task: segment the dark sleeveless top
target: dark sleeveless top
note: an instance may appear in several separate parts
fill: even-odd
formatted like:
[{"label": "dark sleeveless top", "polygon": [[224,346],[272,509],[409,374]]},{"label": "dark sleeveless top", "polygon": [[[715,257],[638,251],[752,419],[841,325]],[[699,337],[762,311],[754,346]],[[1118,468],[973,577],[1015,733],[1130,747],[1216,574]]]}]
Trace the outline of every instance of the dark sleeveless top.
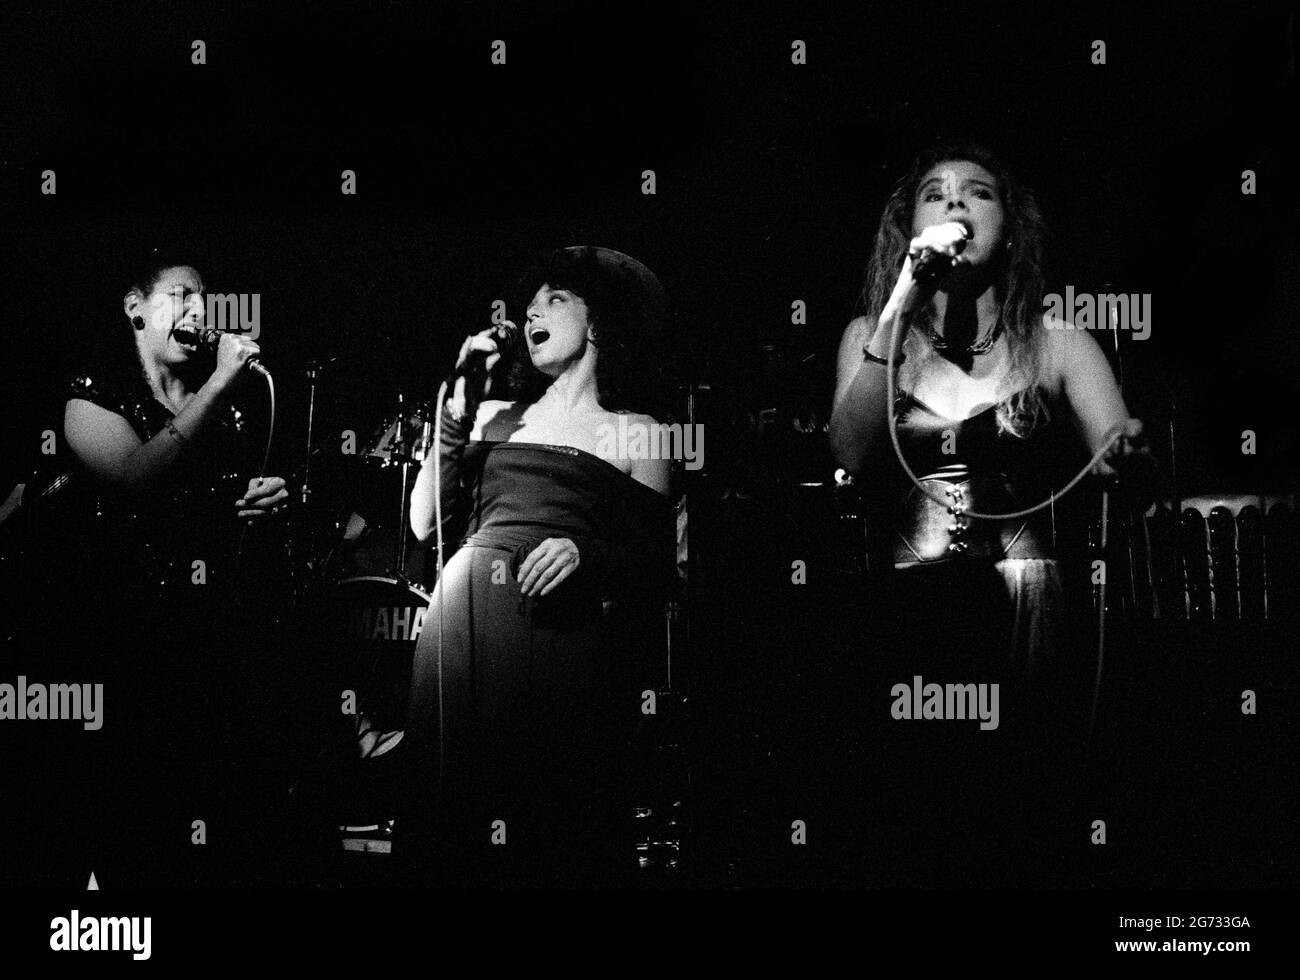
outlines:
[{"label": "dark sleeveless top", "polygon": [[638,589],[661,593],[673,576],[673,513],[668,499],[597,456],[576,448],[520,442],[468,442],[460,461],[464,495],[465,545],[509,550],[516,556],[513,568],[546,538],[568,537],[578,548],[581,563],[572,583],[610,598]]},{"label": "dark sleeveless top", "polygon": [[[890,470],[894,474],[893,557],[896,568],[962,559],[1045,558],[1053,557],[1050,509],[1046,508],[1026,517],[995,521],[967,517],[965,512],[1008,513],[1042,502],[1056,487],[1060,472],[1059,443],[1054,422],[1043,421],[1022,438],[998,429],[995,405],[960,422],[944,418],[909,393],[899,397],[897,413],[899,440],[907,462],[925,487],[948,503],[941,505],[915,487],[894,460]],[[1048,403],[1047,419],[1055,417]]]}]

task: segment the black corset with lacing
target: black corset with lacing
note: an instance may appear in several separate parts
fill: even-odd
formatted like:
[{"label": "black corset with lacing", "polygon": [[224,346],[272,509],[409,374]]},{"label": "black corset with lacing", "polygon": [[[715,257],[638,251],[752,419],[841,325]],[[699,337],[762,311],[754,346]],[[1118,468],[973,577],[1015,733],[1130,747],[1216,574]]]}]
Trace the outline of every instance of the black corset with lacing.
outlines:
[{"label": "black corset with lacing", "polygon": [[900,395],[897,412],[899,438],[906,460],[929,495],[910,482],[894,460],[891,468],[898,480],[893,517],[892,551],[895,568],[966,559],[1053,558],[1052,522],[1047,508],[1025,517],[997,521],[971,517],[969,512],[1012,513],[1042,501],[1051,492],[1053,476],[1058,470],[1045,425],[1035,428],[1023,437],[999,430],[995,405],[965,420],[946,419],[909,394]]}]

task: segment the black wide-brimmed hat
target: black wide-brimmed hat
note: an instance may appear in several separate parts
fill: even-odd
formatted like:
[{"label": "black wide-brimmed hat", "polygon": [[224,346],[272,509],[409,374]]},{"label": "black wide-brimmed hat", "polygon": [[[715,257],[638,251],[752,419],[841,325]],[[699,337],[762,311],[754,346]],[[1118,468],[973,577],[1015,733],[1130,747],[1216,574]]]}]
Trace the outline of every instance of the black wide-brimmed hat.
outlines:
[{"label": "black wide-brimmed hat", "polygon": [[657,276],[644,264],[626,253],[600,246],[570,246],[559,251],[579,255],[591,255],[602,270],[625,286],[636,295],[647,310],[658,316],[666,315],[668,303],[667,295]]}]

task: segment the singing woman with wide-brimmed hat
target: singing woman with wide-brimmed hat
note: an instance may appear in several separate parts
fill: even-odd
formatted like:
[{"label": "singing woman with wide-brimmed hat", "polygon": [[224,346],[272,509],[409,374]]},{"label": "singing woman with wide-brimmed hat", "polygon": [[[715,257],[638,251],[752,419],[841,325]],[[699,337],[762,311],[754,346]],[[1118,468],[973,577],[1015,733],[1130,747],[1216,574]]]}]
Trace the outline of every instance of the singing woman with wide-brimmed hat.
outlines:
[{"label": "singing woman with wide-brimmed hat", "polygon": [[[443,409],[441,451],[424,463],[413,492],[410,517],[416,536],[425,541],[436,536],[435,495],[441,494],[443,549],[461,545],[445,564],[415,653],[407,730],[415,801],[399,832],[458,880],[529,884],[605,880],[635,855],[619,847],[611,768],[624,734],[635,722],[640,705],[628,683],[628,655],[608,627],[611,604],[651,605],[673,573],[673,524],[668,495],[672,461],[626,450],[608,437],[620,427],[658,425],[644,410],[653,393],[646,387],[656,355],[652,341],[666,304],[657,278],[639,261],[608,248],[580,247],[551,252],[525,278],[526,320],[519,329],[510,322],[467,338],[458,359],[459,376]],[[486,354],[486,376],[512,376],[519,398],[493,400],[490,381],[466,366]]]}]

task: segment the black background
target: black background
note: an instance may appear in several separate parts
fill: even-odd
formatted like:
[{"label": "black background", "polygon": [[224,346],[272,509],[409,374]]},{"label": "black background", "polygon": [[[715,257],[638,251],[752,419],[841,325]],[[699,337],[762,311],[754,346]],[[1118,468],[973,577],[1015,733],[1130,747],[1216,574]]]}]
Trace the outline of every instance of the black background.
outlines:
[{"label": "black background", "polygon": [[[679,314],[670,356],[680,380],[742,382],[755,372],[758,346],[775,342],[820,366],[809,393],[826,405],[835,340],[852,310],[884,193],[919,146],[940,130],[973,133],[1003,151],[1038,190],[1051,228],[1051,286],[1152,293],[1153,335],[1130,359],[1177,376],[1187,479],[1254,490],[1263,480],[1283,487],[1295,477],[1296,242],[1294,57],[1284,5],[1251,4],[1163,13],[1105,4],[1020,14],[950,5],[777,7],[466,4],[121,4],[102,11],[54,4],[17,16],[9,9],[2,179],[8,242],[3,281],[13,323],[3,336],[8,462],[31,455],[54,378],[118,309],[120,263],[147,242],[179,235],[201,247],[210,288],[262,294],[266,357],[280,367],[292,425],[295,368],[308,358],[344,354],[366,397],[340,411],[362,427],[380,392],[427,396],[457,339],[480,326],[534,253],[573,242],[607,243],[644,259],[668,284]],[[1135,414],[1162,422],[1174,387],[1167,377],[1127,388]],[[808,302],[809,325],[794,329],[788,316],[793,298]],[[1239,453],[1242,427],[1260,436],[1255,458]],[[808,42],[808,65],[790,64],[791,39]],[[358,172],[358,195],[340,194],[342,169]],[[57,171],[58,196],[39,194],[44,169]],[[490,64],[490,43],[507,41],[508,66]],[[640,194],[642,170],[656,170],[658,195]],[[1240,194],[1242,170],[1258,173],[1257,195]],[[190,64],[192,40],[206,41],[207,65]],[[1107,65],[1091,64],[1092,40],[1107,42]]]},{"label": "black background", "polygon": [[[1283,3],[1150,10],[1126,4],[1008,10],[970,4],[828,5],[472,3],[7,5],[0,191],[4,214],[1,432],[7,488],[39,459],[40,431],[60,428],[58,379],[120,316],[121,260],[162,235],[197,241],[209,290],[262,294],[262,347],[281,387],[279,459],[292,466],[304,419],[302,363],[341,354],[323,392],[324,431],[372,431],[396,394],[429,398],[463,335],[481,329],[528,259],[549,248],[585,242],[623,249],[648,263],[668,287],[676,311],[664,356],[678,383],[705,382],[742,416],[776,403],[829,410],[835,343],[851,315],[884,196],[916,150],[939,130],[971,133],[998,148],[1038,191],[1050,226],[1049,285],[1151,293],[1155,320],[1149,341],[1123,344],[1125,397],[1167,459],[1173,432],[1184,490],[1295,490],[1299,221],[1295,148],[1295,17]],[[788,773],[763,746],[797,730],[835,738],[810,703],[833,685],[818,625],[835,616],[831,592],[774,610],[767,598],[788,575],[789,550],[774,546],[730,622],[705,628],[694,679],[715,745],[705,821],[719,837]],[[830,470],[826,450],[817,444],[766,460],[766,489]],[[709,430],[718,488],[741,471],[721,427]],[[792,300],[808,302],[808,325],[789,324]],[[1258,433],[1258,455],[1240,454],[1242,429]],[[42,170],[56,170],[58,195],[40,194]],[[507,42],[507,66],[490,64],[491,41]],[[340,194],[342,170],[357,171],[357,195]],[[807,42],[808,65],[791,65],[793,39]],[[644,169],[657,172],[658,194],[641,195]],[[1243,169],[1257,171],[1257,194],[1241,194]],[[190,64],[192,40],[206,42],[206,65]],[[1106,65],[1090,62],[1095,39],[1106,41]],[[815,779],[817,762],[804,760],[795,781]]]}]

